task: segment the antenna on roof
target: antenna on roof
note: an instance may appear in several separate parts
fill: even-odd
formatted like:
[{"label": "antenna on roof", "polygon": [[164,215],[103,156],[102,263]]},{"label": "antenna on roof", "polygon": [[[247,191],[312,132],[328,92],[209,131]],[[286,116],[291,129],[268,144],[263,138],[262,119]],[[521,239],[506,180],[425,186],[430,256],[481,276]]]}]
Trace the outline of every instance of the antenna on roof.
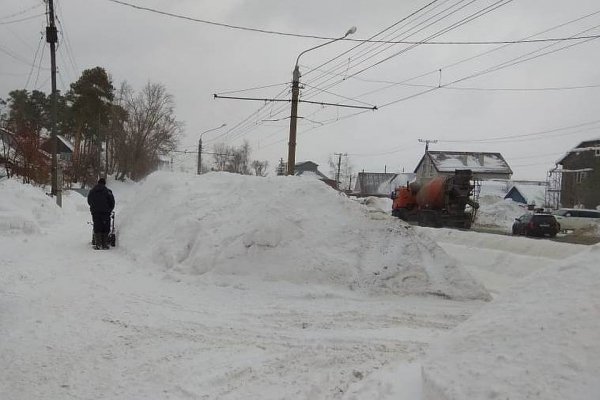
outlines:
[{"label": "antenna on roof", "polygon": [[417,140],[421,143],[426,143],[425,152],[428,152],[430,143],[434,144],[438,142],[438,140],[424,139],[419,139]]}]

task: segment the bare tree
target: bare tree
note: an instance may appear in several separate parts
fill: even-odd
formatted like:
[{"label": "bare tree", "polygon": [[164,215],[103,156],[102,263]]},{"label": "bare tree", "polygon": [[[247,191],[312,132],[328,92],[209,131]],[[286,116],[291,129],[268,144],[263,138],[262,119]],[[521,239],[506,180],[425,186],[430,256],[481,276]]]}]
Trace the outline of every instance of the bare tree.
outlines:
[{"label": "bare tree", "polygon": [[268,161],[262,161],[254,160],[251,164],[251,166],[256,176],[263,176],[263,177],[267,175]]},{"label": "bare tree", "polygon": [[182,124],[175,119],[173,99],[162,84],[148,82],[137,96],[128,86],[123,91],[124,100],[123,108],[127,114],[127,119],[123,127],[122,137],[118,139],[121,143],[117,148],[117,167],[120,180],[127,176],[134,180],[141,179],[157,168],[161,156],[165,155],[175,149],[178,137],[181,131]]},{"label": "bare tree", "polygon": [[218,171],[223,171],[245,175],[249,175],[253,173],[260,176],[266,176],[266,170],[268,165],[268,161],[250,161],[251,148],[249,144],[246,140],[240,147],[228,146],[224,144],[217,144],[213,146],[214,169]]},{"label": "bare tree", "polygon": [[[353,174],[353,167],[349,160],[348,156],[343,155],[341,159],[337,157],[330,157],[328,162],[330,169],[330,175],[338,180],[338,185],[339,189],[344,189],[349,187]],[[339,169],[339,178],[338,175],[338,167]]]}]

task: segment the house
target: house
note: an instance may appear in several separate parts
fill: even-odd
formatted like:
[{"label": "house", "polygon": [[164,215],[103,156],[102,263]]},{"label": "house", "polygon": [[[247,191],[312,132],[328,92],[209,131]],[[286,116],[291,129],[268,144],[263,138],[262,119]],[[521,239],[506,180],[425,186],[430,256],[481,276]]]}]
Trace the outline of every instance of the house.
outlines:
[{"label": "house", "polygon": [[372,196],[379,197],[389,197],[392,192],[399,186],[401,186],[415,179],[415,173],[382,173],[360,172],[357,177],[354,189],[353,194],[360,197]]},{"label": "house", "polygon": [[584,141],[570,151],[556,163],[562,167],[555,170],[561,174],[560,193],[560,203],[562,207],[570,208],[582,206],[585,208],[596,208],[600,203],[600,139]]},{"label": "house", "polygon": [[[74,145],[67,139],[61,135],[56,135],[57,139],[57,156],[58,160],[65,162],[71,162],[74,150]],[[42,142],[41,148],[43,151],[50,155],[52,154],[52,142],[51,138],[48,138]]]},{"label": "house", "polygon": [[542,207],[545,205],[546,187],[545,182],[540,182],[540,184],[514,184],[504,197],[506,199],[511,199],[516,202],[528,205],[533,205],[538,207]]},{"label": "house", "polygon": [[322,181],[333,188],[337,189],[337,184],[335,180],[329,178],[318,170],[318,164],[311,161],[304,161],[306,162],[297,163],[295,164],[294,175],[298,176],[313,177]]},{"label": "house", "polygon": [[455,170],[470,169],[473,173],[474,179],[479,180],[502,179],[509,179],[512,175],[512,171],[508,164],[500,153],[478,152],[435,151],[426,151],[415,169],[418,182],[425,182],[437,176],[446,176],[455,174]]}]

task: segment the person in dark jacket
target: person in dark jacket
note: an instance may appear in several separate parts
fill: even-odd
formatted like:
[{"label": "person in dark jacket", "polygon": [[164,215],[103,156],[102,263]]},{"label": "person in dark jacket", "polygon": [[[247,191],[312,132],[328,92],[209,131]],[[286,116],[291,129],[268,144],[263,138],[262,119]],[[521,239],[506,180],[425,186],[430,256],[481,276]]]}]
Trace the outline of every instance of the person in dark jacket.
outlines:
[{"label": "person in dark jacket", "polygon": [[100,178],[97,184],[92,188],[88,194],[87,200],[89,205],[93,220],[93,225],[95,249],[108,249],[108,237],[110,230],[110,217],[115,205],[114,197],[111,190],[106,187],[106,182],[104,178]]}]

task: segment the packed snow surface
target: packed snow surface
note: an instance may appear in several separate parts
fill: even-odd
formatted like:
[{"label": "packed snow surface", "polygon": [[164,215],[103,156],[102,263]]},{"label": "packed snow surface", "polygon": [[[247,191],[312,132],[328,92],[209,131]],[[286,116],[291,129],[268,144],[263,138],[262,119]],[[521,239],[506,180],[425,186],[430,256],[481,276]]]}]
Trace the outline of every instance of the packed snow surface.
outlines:
[{"label": "packed snow surface", "polygon": [[[199,177],[157,173],[141,184],[108,181],[117,201],[118,246],[106,252],[90,249],[90,216],[84,196],[65,191],[62,210],[42,190],[13,180],[0,182],[0,399],[20,400],[105,399],[341,399],[422,400],[432,387],[445,396],[461,389],[473,394],[485,384],[498,399],[517,399],[536,385],[564,383],[555,396],[543,390],[529,398],[589,400],[598,398],[593,386],[598,375],[598,298],[592,287],[599,279],[593,268],[599,263],[597,247],[455,230],[409,227],[387,213],[390,199],[366,199],[364,206],[318,184],[291,177],[263,179],[214,173]],[[494,295],[492,302],[448,300],[473,292],[465,286],[463,267]],[[404,271],[413,273],[414,289],[395,282]],[[435,373],[440,357],[456,371]],[[457,348],[464,345],[466,365],[462,375]],[[523,372],[511,387],[506,377],[518,370]],[[473,342],[464,342],[465,332],[473,332]],[[399,266],[389,260],[403,258]],[[293,227],[280,232],[277,226]]]},{"label": "packed snow surface", "polygon": [[597,399],[600,394],[600,331],[597,326],[600,313],[600,294],[598,290],[600,279],[600,245],[596,245],[582,253],[531,274],[505,292],[502,296],[453,331],[433,347],[423,367],[423,400],[494,399],[538,399],[551,400],[574,399]]}]

